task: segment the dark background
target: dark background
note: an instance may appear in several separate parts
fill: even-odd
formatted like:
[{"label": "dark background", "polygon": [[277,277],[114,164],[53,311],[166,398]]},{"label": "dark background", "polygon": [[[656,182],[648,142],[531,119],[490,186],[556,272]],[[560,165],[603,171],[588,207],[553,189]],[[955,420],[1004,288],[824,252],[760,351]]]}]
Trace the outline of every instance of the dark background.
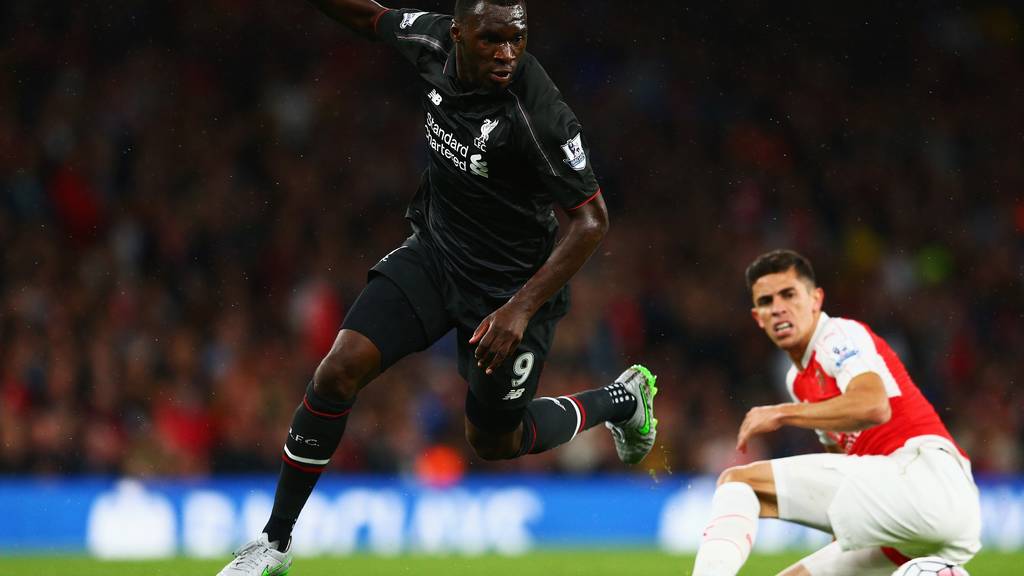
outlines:
[{"label": "dark background", "polygon": [[[981,472],[1020,472],[1022,465],[1021,351],[1024,347],[1024,95],[1022,10],[1003,3],[906,2],[868,8],[821,3],[544,2],[530,2],[530,44],[584,124],[613,222],[608,238],[573,282],[574,310],[561,324],[540,394],[555,395],[602,385],[632,362],[644,362],[659,374],[659,447],[638,471],[716,473],[736,460],[734,434],[747,407],[784,400],[781,376],[786,363],[751,321],[742,272],[753,256],[783,245],[805,252],[816,265],[829,313],[864,320],[893,345]],[[407,235],[402,215],[425,159],[415,73],[394,52],[354,36],[299,0],[96,2],[7,0],[0,10],[0,470],[6,473],[196,474],[275,470],[291,413],[372,264]],[[455,372],[451,340],[401,363],[363,392],[332,469],[410,473],[444,463],[453,452],[472,471],[621,471],[610,440],[600,428],[549,454],[496,465],[475,460],[462,438],[463,384]],[[766,437],[745,459],[816,449],[813,433],[795,430]],[[449,12],[449,2],[400,4]]]}]

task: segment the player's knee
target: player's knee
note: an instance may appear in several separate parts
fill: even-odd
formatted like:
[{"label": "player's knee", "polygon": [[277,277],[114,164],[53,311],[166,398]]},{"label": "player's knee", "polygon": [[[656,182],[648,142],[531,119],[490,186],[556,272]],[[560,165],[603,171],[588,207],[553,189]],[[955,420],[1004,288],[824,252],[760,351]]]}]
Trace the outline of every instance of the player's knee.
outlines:
[{"label": "player's knee", "polygon": [[487,461],[492,461],[510,459],[518,456],[519,451],[517,446],[512,442],[511,435],[505,435],[495,436],[482,431],[467,427],[466,430],[466,439],[478,457]]},{"label": "player's knee", "polygon": [[732,467],[725,470],[719,477],[716,485],[720,486],[727,483],[734,482],[746,484],[755,492],[762,504],[775,504],[777,496],[771,463],[767,461],[760,461],[748,465]]},{"label": "player's knee", "polygon": [[723,471],[719,476],[717,480],[717,485],[720,486],[726,483],[733,482],[742,482],[742,474],[738,469],[740,467],[732,467]]},{"label": "player's knee", "polygon": [[336,401],[349,401],[354,400],[360,389],[372,380],[379,370],[379,366],[375,364],[373,355],[364,350],[340,345],[336,345],[321,362],[317,368],[314,377],[314,387],[317,393]]},{"label": "player's knee", "polygon": [[739,482],[754,485],[755,479],[752,470],[752,465],[738,466],[731,467],[722,472],[718,478],[717,483],[718,486],[731,482]]},{"label": "player's knee", "polygon": [[515,457],[516,453],[501,446],[485,444],[485,445],[476,444],[472,445],[477,456],[483,460],[488,461],[495,461],[511,459]]}]

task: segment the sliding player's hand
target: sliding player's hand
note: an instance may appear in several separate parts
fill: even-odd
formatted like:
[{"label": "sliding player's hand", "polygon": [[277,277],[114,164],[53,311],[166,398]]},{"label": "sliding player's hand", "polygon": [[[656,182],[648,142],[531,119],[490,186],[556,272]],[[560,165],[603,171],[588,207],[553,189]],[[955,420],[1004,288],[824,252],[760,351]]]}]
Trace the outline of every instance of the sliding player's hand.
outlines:
[{"label": "sliding player's hand", "polygon": [[516,350],[520,343],[530,318],[529,313],[522,310],[510,303],[503,306],[484,319],[477,328],[470,339],[468,344],[477,344],[475,351],[475,357],[478,367],[483,368],[488,375],[492,374],[495,369]]},{"label": "sliding player's hand", "polygon": [[755,407],[748,411],[741,425],[737,439],[736,449],[745,453],[750,439],[757,435],[772,432],[779,429],[782,425],[782,412],[779,405]]}]

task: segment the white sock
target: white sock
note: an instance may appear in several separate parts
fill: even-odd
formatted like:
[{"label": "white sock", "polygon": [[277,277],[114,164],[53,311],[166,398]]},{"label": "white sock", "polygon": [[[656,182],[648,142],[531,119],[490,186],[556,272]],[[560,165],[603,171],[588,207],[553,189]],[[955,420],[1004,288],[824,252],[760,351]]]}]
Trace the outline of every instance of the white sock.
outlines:
[{"label": "white sock", "polygon": [[712,500],[710,521],[705,529],[697,555],[692,576],[735,576],[748,557],[756,537],[760,503],[753,489],[747,484],[739,482],[730,482],[720,485],[716,490]]}]

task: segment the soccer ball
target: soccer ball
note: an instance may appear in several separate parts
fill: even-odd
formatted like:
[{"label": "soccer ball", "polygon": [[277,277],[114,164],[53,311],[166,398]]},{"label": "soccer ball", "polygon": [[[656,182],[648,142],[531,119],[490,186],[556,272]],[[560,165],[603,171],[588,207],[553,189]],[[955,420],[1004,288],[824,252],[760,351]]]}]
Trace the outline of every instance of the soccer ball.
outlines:
[{"label": "soccer ball", "polygon": [[949,561],[939,557],[929,556],[930,557],[915,558],[903,564],[894,572],[892,576],[969,576],[968,572],[963,568]]}]

